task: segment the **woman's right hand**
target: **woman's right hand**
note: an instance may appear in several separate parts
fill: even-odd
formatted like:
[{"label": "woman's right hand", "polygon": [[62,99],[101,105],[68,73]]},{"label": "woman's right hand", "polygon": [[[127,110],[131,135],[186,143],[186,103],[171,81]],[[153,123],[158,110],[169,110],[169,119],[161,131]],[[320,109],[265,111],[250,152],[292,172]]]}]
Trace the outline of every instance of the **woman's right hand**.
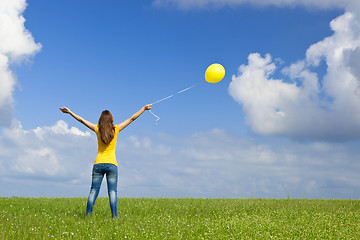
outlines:
[{"label": "woman's right hand", "polygon": [[64,113],[68,113],[69,114],[70,113],[70,109],[69,109],[66,107],[61,107],[63,108],[59,107],[60,110]]},{"label": "woman's right hand", "polygon": [[150,110],[152,108],[152,104],[148,104],[144,106],[145,110]]}]

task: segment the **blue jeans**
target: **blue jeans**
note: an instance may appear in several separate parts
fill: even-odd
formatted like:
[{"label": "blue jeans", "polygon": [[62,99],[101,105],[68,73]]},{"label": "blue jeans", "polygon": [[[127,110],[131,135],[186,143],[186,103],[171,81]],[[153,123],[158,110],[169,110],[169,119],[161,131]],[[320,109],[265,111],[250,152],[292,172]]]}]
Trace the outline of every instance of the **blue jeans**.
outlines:
[{"label": "blue jeans", "polygon": [[101,163],[93,165],[92,178],[92,182],[90,192],[88,198],[86,211],[86,215],[91,215],[93,211],[93,207],[98,196],[100,189],[101,183],[105,174],[106,174],[107,183],[108,189],[108,193],[110,204],[111,212],[113,217],[118,218],[117,195],[117,188],[118,170],[116,165],[108,163]]}]

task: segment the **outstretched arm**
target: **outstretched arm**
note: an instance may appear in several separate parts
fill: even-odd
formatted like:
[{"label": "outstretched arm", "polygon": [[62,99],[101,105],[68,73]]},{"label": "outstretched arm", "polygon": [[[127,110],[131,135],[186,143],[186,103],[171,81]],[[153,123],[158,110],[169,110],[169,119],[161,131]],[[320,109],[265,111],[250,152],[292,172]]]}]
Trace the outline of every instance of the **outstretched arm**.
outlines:
[{"label": "outstretched arm", "polygon": [[78,121],[83,124],[87,127],[93,131],[95,131],[95,124],[92,123],[86,120],[72,112],[71,110],[65,107],[59,107],[60,110],[64,113],[70,114],[73,117]]},{"label": "outstretched arm", "polygon": [[130,118],[119,124],[118,125],[118,126],[120,130],[120,131],[127,127],[127,126],[135,120],[146,110],[150,110],[152,106],[152,104],[147,104],[149,105],[146,105],[137,112],[130,117]]}]

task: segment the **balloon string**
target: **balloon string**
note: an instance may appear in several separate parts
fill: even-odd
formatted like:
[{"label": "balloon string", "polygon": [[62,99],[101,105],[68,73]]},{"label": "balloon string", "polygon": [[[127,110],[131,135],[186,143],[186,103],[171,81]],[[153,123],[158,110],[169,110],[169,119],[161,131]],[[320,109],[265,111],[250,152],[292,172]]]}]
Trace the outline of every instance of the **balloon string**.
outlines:
[{"label": "balloon string", "polygon": [[150,110],[149,111],[150,113],[157,118],[155,122],[157,123],[160,119],[161,118],[156,115]]},{"label": "balloon string", "polygon": [[174,96],[178,94],[189,90],[194,87],[195,87],[200,84],[203,82],[201,82],[196,84],[195,84],[189,87],[179,91],[176,93],[169,96],[156,101],[153,103],[151,104],[153,105],[157,103],[161,102]]},{"label": "balloon string", "polygon": [[153,105],[160,102],[165,100],[174,96],[175,95],[171,95],[169,96],[164,98],[157,101],[151,104]]},{"label": "balloon string", "polygon": [[[174,96],[180,93],[190,90],[190,89],[195,87],[202,83],[202,82],[195,84],[189,87],[179,91],[176,93],[169,96],[156,101],[151,104],[153,105],[163,101],[173,97]],[[150,113],[157,118],[156,121],[157,124],[159,120],[161,119],[150,110],[149,111]]]}]

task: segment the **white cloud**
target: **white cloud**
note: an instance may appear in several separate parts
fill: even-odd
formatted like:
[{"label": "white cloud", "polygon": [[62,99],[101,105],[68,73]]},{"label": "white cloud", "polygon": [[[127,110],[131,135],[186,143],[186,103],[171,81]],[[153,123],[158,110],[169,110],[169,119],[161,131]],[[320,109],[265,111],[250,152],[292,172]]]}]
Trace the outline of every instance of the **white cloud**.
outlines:
[{"label": "white cloud", "polygon": [[[185,138],[177,138],[163,134],[148,136],[130,136],[126,138],[119,135],[117,146],[117,158],[119,166],[119,176],[118,187],[120,196],[153,197],[285,197],[289,195],[293,197],[326,198],[356,198],[359,193],[359,176],[360,166],[357,160],[360,156],[359,143],[348,145],[338,143],[316,142],[308,143],[294,142],[290,140],[265,140],[244,138],[232,135],[221,129],[215,129],[210,131],[195,134]],[[54,125],[25,130],[19,124],[10,129],[6,129],[0,139],[0,183],[3,187],[1,196],[87,196],[91,181],[91,170],[97,149],[95,133],[84,132],[74,127],[69,127],[64,121],[59,121]],[[106,195],[106,183],[101,194]],[[340,187],[329,191],[335,185]]]},{"label": "white cloud", "polygon": [[[229,89],[230,95],[243,106],[247,122],[254,132],[265,135],[281,135],[298,138],[305,138],[339,140],[355,139],[360,137],[360,77],[359,73],[360,45],[360,20],[353,14],[348,12],[330,22],[331,29],[335,32],[332,36],[310,46],[306,53],[306,58],[282,69],[283,78],[279,79],[272,79],[273,73],[278,70],[269,53],[263,57],[257,53],[250,54],[248,58],[248,64],[240,66],[238,75],[233,77]],[[319,79],[318,74],[314,72],[323,60],[327,66],[327,71],[324,77]]]},{"label": "white cloud", "polygon": [[20,153],[15,161],[14,165],[12,166],[12,170],[18,173],[22,173],[31,175],[36,174],[40,174],[48,176],[53,176],[58,175],[61,171],[63,175],[64,168],[65,167],[61,166],[57,158],[52,150],[48,148],[42,148],[38,149],[26,149],[21,153]]},{"label": "white cloud", "polygon": [[6,126],[10,126],[12,120],[13,102],[13,94],[16,83],[15,77],[10,68],[11,64],[18,63],[34,55],[40,50],[41,46],[40,44],[36,44],[30,32],[24,27],[25,20],[22,14],[26,7],[26,0],[2,0],[0,3],[0,125]]},{"label": "white cloud", "polygon": [[60,178],[64,184],[69,182],[83,179],[87,177],[84,171],[89,170],[96,150],[91,151],[91,147],[95,147],[89,132],[83,132],[76,128],[68,128],[68,124],[62,121],[58,121],[54,126],[41,128],[39,127],[33,130],[24,130],[20,123],[15,124],[10,128],[4,129],[3,135],[0,138],[0,164],[3,178],[27,181],[42,179],[49,182],[58,182]]},{"label": "white cloud", "polygon": [[90,132],[87,131],[85,132],[80,131],[78,128],[74,127],[69,128],[67,123],[65,121],[59,120],[56,124],[56,125],[49,127],[46,126],[42,128],[40,127],[38,127],[35,129],[31,131],[34,132],[37,138],[44,139],[44,135],[48,134],[49,132],[53,134],[64,135],[70,134],[74,135],[83,136],[90,136]]},{"label": "white cloud", "polygon": [[[198,133],[184,139],[176,139],[164,136],[151,137],[151,141],[154,146],[163,145],[172,150],[165,154],[158,154],[145,151],[146,142],[132,147],[144,149],[142,156],[132,150],[130,144],[122,149],[119,154],[120,173],[119,178],[120,192],[128,196],[205,197],[250,197],[251,195],[263,197],[301,197],[327,198],[331,197],[342,198],[355,198],[360,179],[357,175],[360,165],[356,162],[360,155],[358,144],[351,146],[339,143],[316,142],[308,143],[294,142],[290,140],[275,140],[270,142],[243,138],[231,135],[223,130],[215,129],[208,132]],[[334,185],[341,186],[341,189],[330,190]]]},{"label": "white cloud", "polygon": [[125,142],[120,143],[118,148],[122,151],[132,149],[133,152],[140,155],[144,155],[148,156],[149,154],[154,155],[167,155],[171,153],[171,148],[164,146],[166,145],[158,144],[154,144],[152,140],[148,137],[141,137],[132,135],[127,138]]}]

